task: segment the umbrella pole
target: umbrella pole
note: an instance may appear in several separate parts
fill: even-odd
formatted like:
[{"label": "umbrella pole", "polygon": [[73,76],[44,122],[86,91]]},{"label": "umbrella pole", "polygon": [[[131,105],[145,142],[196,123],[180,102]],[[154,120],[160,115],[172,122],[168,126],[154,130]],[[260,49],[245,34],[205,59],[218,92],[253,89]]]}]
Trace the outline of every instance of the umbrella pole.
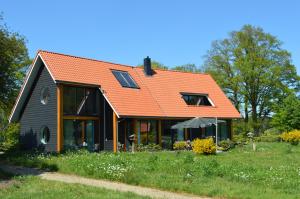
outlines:
[{"label": "umbrella pole", "polygon": [[217,141],[218,137],[218,120],[216,116],[215,120],[216,118],[216,147],[218,147],[218,139]]}]

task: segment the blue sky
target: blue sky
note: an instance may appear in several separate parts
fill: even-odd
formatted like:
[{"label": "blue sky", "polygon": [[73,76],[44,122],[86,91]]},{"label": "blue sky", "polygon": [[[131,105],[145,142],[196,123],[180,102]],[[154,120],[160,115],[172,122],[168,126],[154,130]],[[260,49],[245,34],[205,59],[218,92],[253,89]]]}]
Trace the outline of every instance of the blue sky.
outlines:
[{"label": "blue sky", "polygon": [[41,49],[125,64],[134,65],[141,63],[144,57],[148,55],[153,59],[159,61],[168,66],[174,66],[188,63],[203,64],[203,57],[210,48],[213,40],[226,38],[229,31],[238,30],[245,24],[250,24],[261,27],[266,31],[276,36],[284,43],[283,47],[292,53],[293,62],[297,67],[298,74],[300,74],[300,1],[294,0],[275,1],[265,0],[254,0],[250,1],[230,0],[226,1],[218,0],[202,1],[180,0],[118,0],[96,1],[88,0],[84,1],[68,0],[35,1],[0,0],[0,12],[3,12],[4,19],[11,30],[18,31],[27,38],[30,55],[33,58],[37,50]]}]

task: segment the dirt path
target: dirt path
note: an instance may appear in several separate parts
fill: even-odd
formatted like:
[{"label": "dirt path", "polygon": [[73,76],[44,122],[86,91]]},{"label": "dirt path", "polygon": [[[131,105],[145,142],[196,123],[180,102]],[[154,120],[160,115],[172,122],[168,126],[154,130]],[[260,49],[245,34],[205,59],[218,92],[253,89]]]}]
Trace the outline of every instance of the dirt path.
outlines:
[{"label": "dirt path", "polygon": [[123,183],[92,179],[71,175],[63,174],[55,172],[44,172],[37,169],[29,168],[22,167],[18,166],[7,165],[0,162],[0,169],[9,173],[21,175],[35,175],[41,177],[42,179],[62,182],[74,184],[80,184],[90,186],[98,187],[107,189],[112,190],[124,192],[131,192],[143,196],[147,196],[153,198],[176,199],[211,199],[207,197],[202,197],[186,194],[177,193],[150,188],[125,184]]}]

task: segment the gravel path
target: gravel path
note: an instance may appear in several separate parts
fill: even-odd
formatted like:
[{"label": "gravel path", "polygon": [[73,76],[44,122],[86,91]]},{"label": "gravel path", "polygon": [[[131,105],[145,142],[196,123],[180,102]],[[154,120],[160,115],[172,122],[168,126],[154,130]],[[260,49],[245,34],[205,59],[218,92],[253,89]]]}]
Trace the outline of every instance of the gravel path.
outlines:
[{"label": "gravel path", "polygon": [[124,192],[131,192],[143,196],[147,196],[152,198],[175,199],[211,199],[207,197],[201,197],[187,194],[177,193],[166,191],[158,190],[160,189],[149,188],[138,186],[130,185],[122,183],[103,180],[90,179],[88,178],[71,175],[63,174],[55,172],[44,172],[37,169],[29,168],[22,167],[18,166],[7,165],[0,162],[0,169],[9,173],[21,175],[36,175],[42,178],[42,179],[74,184],[80,184],[90,186],[98,187],[107,189],[112,190]]}]

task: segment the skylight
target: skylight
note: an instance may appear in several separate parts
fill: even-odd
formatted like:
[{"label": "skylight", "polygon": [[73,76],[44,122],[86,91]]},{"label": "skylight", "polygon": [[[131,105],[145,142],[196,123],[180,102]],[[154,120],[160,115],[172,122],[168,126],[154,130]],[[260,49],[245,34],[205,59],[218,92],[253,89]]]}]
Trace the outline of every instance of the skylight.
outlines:
[{"label": "skylight", "polygon": [[210,100],[207,95],[201,94],[182,94],[182,98],[183,98],[187,105],[204,106],[212,106],[212,104]]},{"label": "skylight", "polygon": [[133,88],[139,88],[133,79],[128,72],[124,71],[113,70],[112,72],[116,78],[122,86],[122,87]]}]

